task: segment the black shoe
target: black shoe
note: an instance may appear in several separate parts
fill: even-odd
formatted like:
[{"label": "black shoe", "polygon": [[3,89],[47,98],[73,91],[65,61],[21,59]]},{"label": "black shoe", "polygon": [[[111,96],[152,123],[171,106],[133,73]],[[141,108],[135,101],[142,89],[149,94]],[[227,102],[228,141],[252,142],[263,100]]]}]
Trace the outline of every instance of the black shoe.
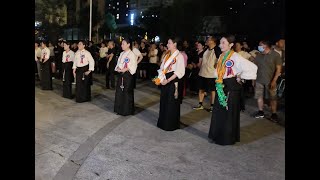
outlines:
[{"label": "black shoe", "polygon": [[270,118],[271,121],[277,123],[279,123],[279,121],[278,117],[276,113],[272,113],[272,114]]},{"label": "black shoe", "polygon": [[264,118],[264,112],[263,111],[259,111],[253,116],[256,118]]},{"label": "black shoe", "polygon": [[213,106],[212,106],[206,110],[209,112],[212,113],[213,109]]}]

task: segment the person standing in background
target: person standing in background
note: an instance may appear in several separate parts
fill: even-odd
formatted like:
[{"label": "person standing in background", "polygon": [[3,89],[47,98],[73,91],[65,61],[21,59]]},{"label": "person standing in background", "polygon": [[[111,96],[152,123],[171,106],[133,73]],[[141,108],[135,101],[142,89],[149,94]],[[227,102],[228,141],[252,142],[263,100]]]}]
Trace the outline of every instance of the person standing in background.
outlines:
[{"label": "person standing in background", "polygon": [[63,97],[66,98],[72,99],[72,90],[73,74],[73,70],[72,70],[75,53],[71,50],[70,49],[71,43],[69,42],[64,42],[64,50],[62,58],[62,72],[63,90]]},{"label": "person standing in background", "polygon": [[50,59],[50,51],[48,47],[47,46],[47,42],[45,41],[44,40],[41,44],[41,49],[42,47],[41,54],[41,58],[40,62],[41,66],[41,84],[42,90],[53,90],[52,86],[51,69],[51,63],[49,59]]},{"label": "person standing in background", "polygon": [[41,67],[40,63],[41,57],[41,48],[39,47],[39,43],[37,42],[35,42],[35,61],[37,70],[37,74],[36,74],[38,79],[41,80]]}]

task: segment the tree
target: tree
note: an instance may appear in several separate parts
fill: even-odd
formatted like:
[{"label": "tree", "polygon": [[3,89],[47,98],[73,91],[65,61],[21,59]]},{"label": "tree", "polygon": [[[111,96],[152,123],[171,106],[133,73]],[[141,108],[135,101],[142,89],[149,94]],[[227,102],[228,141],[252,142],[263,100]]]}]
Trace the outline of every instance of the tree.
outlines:
[{"label": "tree", "polygon": [[48,21],[52,23],[52,22],[56,21],[57,23],[61,23],[62,19],[60,18],[61,14],[59,14],[59,10],[66,4],[64,3],[68,0],[35,0],[35,20],[39,21],[44,22]]},{"label": "tree", "polygon": [[61,15],[60,10],[64,7],[67,0],[36,0],[35,3],[35,20],[38,21],[42,22],[41,31],[43,31],[50,41],[54,41],[63,33],[61,28],[65,22],[64,23],[64,18],[61,17]]}]

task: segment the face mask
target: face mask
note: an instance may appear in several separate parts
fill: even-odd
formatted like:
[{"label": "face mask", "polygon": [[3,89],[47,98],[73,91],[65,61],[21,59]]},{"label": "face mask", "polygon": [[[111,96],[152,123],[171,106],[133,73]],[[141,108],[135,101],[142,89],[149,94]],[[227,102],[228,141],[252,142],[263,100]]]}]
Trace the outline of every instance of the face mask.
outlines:
[{"label": "face mask", "polygon": [[263,52],[265,49],[264,50],[263,46],[258,46],[258,50],[261,52]]}]

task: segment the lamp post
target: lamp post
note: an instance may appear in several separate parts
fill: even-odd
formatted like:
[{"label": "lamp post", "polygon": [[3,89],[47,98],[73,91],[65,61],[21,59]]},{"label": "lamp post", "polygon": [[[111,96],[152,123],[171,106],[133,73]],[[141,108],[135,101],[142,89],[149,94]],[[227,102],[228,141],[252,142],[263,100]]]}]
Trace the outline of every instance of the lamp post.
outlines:
[{"label": "lamp post", "polygon": [[90,0],[90,16],[89,29],[89,41],[91,41],[92,26],[92,0]]}]

